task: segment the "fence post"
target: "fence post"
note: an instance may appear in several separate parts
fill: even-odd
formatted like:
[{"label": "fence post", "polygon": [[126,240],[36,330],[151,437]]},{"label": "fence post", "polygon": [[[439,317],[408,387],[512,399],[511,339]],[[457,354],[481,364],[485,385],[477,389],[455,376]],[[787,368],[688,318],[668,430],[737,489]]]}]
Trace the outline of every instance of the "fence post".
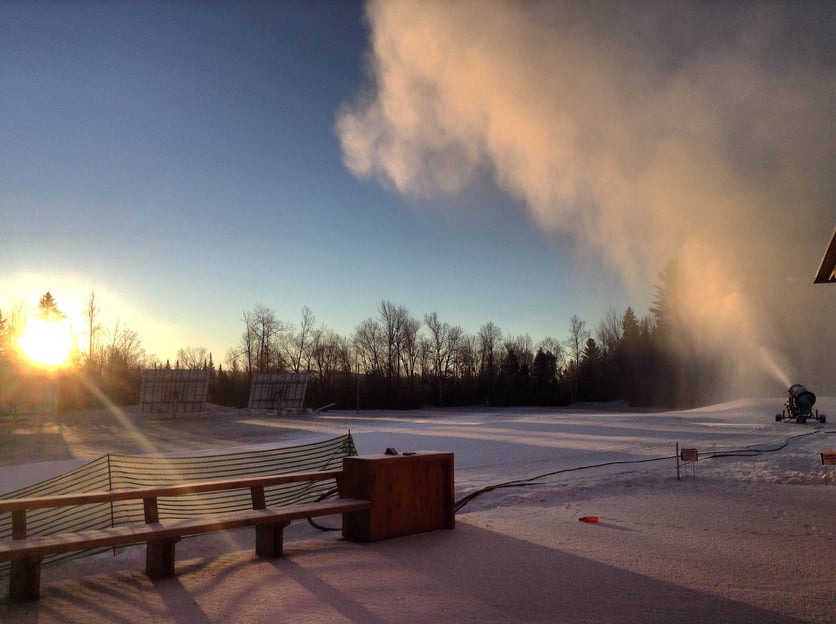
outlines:
[{"label": "fence post", "polygon": [[[111,453],[108,452],[106,455],[107,463],[108,485],[108,490],[112,491],[113,489],[111,467]],[[111,500],[109,503],[110,508],[111,522],[111,527],[115,527],[115,519],[114,502]],[[116,546],[114,545],[112,548],[113,556],[116,556],[117,554]]]},{"label": "fence post", "polygon": [[679,444],[677,441],[676,446],[676,462],[677,476],[677,480],[681,480],[680,471],[680,455]]}]

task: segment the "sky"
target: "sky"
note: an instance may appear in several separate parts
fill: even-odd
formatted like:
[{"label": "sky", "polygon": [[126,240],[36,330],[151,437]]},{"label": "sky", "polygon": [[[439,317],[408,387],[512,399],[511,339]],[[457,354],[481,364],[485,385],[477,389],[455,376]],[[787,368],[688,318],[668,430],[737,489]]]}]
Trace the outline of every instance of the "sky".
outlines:
[{"label": "sky", "polygon": [[647,313],[660,272],[671,259],[681,263],[688,286],[682,304],[692,329],[710,348],[732,350],[762,368],[834,384],[828,364],[836,350],[836,291],[810,282],[836,221],[835,192],[836,9],[829,3],[400,2],[385,2],[4,2],[0,8],[0,311],[32,305],[48,290],[65,312],[78,318],[93,290],[106,328],[119,323],[138,332],[149,355],[173,360],[179,347],[207,347],[219,364],[241,337],[243,312],[263,303],[285,321],[297,324],[306,305],[323,325],[348,337],[385,299],[404,306],[419,320],[429,312],[472,333],[491,320],[507,335],[566,338],[572,314],[594,327],[608,307]]}]

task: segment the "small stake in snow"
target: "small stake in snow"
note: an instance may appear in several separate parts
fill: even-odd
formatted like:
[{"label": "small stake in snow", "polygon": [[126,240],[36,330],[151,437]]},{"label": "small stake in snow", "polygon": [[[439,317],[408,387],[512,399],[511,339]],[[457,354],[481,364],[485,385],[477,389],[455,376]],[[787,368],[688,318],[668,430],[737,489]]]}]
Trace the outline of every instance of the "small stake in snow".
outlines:
[{"label": "small stake in snow", "polygon": [[598,523],[599,519],[598,516],[584,516],[579,518],[579,521],[587,523]]}]

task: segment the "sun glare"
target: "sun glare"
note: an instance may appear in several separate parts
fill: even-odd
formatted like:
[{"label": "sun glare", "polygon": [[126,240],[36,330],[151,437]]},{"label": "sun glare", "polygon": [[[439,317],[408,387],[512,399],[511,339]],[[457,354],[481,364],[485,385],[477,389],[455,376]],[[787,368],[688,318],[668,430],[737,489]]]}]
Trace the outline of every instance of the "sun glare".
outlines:
[{"label": "sun glare", "polygon": [[38,367],[52,369],[60,368],[68,364],[74,348],[73,334],[66,319],[55,319],[32,316],[28,320],[24,329],[18,339],[18,346],[25,357]]}]

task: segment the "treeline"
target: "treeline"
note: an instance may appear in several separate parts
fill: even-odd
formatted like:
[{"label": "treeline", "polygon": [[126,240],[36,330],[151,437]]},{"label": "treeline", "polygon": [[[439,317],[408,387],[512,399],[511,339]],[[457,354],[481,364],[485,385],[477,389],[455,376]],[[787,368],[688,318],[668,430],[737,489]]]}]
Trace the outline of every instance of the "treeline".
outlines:
[{"label": "treeline", "polygon": [[[577,402],[623,401],[632,406],[691,406],[698,402],[703,391],[714,383],[715,363],[682,356],[670,346],[676,329],[675,303],[670,295],[676,272],[668,268],[664,273],[650,314],[639,318],[630,307],[621,313],[609,308],[594,328],[575,315],[569,319],[567,332],[562,339],[548,337],[536,343],[527,335],[507,335],[491,321],[472,334],[430,312],[417,319],[405,307],[384,299],[374,315],[359,323],[351,336],[344,336],[318,323],[311,309],[304,307],[298,324],[280,320],[271,308],[259,304],[242,314],[243,329],[239,343],[230,348],[223,363],[219,365],[205,347],[182,347],[174,363],[148,360],[137,332],[118,324],[107,331],[98,324],[99,310],[92,293],[85,314],[90,335],[86,353],[78,353],[70,372],[61,378],[61,408],[75,409],[108,402],[124,405],[137,404],[143,368],[206,369],[210,371],[209,401],[224,406],[245,407],[253,374],[269,372],[308,372],[310,376],[306,404],[312,408],[335,403],[341,409],[400,409],[424,406],[507,405],[565,405]],[[0,366],[10,366],[6,353],[15,328],[0,313]]]},{"label": "treeline", "polygon": [[[212,371],[219,404],[235,404],[235,397],[246,397],[247,382],[255,372],[310,372],[308,399],[312,407],[335,403],[344,408],[358,407],[366,409],[477,405],[563,405],[578,401],[607,401],[622,399],[634,404],[647,404],[653,400],[648,375],[642,373],[652,363],[653,341],[650,319],[639,319],[629,307],[621,316],[610,310],[592,334],[583,320],[572,316],[567,339],[547,338],[535,344],[529,336],[506,336],[494,322],[484,323],[474,335],[429,313],[419,320],[403,306],[384,299],[380,304],[376,315],[359,323],[349,338],[318,325],[309,308],[303,309],[301,322],[295,326],[279,320],[270,308],[259,305],[241,317],[245,327],[239,344],[227,353],[227,367],[216,370],[204,360]],[[200,367],[191,356],[187,367]],[[174,366],[184,366],[179,357]]]}]

